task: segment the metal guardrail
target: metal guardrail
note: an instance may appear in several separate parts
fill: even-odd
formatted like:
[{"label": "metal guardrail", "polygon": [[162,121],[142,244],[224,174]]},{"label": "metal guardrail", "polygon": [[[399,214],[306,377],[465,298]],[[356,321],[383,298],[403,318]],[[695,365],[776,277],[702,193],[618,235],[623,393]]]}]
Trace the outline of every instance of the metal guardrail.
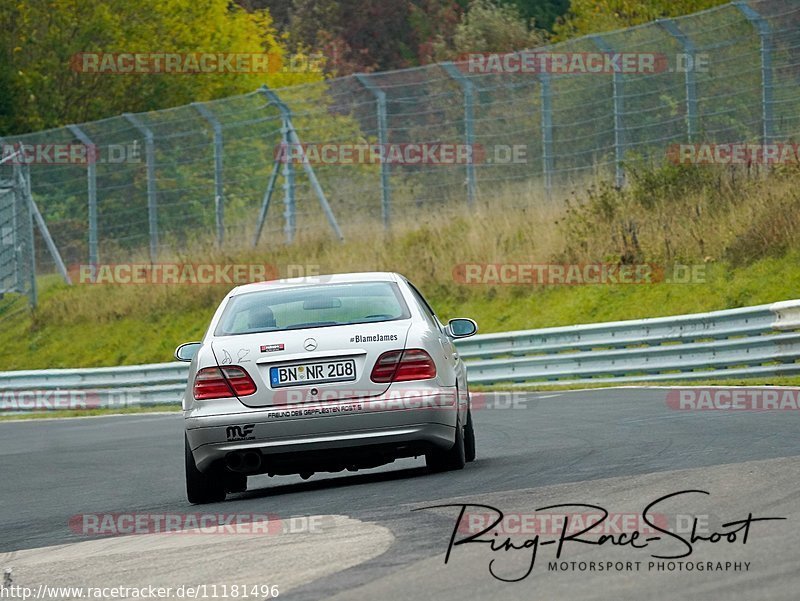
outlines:
[{"label": "metal guardrail", "polygon": [[470,382],[484,385],[546,383],[554,384],[626,383],[648,381],[669,381],[800,374],[800,299],[770,304],[715,312],[648,319],[571,326],[477,336],[458,344],[462,357],[467,362]]},{"label": "metal guardrail", "polygon": [[[480,385],[573,384],[660,382],[800,374],[800,299],[770,304],[706,313],[480,335],[458,342],[459,352],[467,364],[470,383]],[[87,407],[115,407],[168,404],[178,404],[186,384],[188,366],[184,363],[170,363],[103,368],[43,370],[0,372],[0,410],[26,410],[25,404],[57,409],[72,400],[79,406],[82,399]],[[9,400],[18,402],[16,406],[9,405]]]},{"label": "metal guardrail", "polygon": [[0,372],[0,412],[38,408],[57,409],[73,406],[77,408],[114,407],[173,404],[179,405],[187,382],[188,364],[180,362],[115,367],[38,370]]}]

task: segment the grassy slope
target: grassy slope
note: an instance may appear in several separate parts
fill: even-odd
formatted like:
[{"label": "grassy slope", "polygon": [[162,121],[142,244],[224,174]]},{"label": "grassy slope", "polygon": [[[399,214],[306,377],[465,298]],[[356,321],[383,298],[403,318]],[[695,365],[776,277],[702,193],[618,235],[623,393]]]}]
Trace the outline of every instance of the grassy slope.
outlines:
[{"label": "grassy slope", "polygon": [[[192,262],[274,264],[283,276],[285,265],[311,264],[322,273],[375,270],[399,270],[418,284],[442,318],[469,316],[478,320],[482,332],[489,332],[680,314],[766,303],[800,297],[800,172],[777,174],[768,180],[702,172],[649,173],[626,193],[603,190],[587,193],[565,213],[523,196],[526,206],[519,207],[520,195],[504,210],[496,198],[469,217],[430,215],[427,221],[399,224],[389,237],[373,227],[354,234],[342,245],[326,236],[301,238],[293,246],[266,245],[258,249],[227,249],[224,254],[191,253]],[[229,287],[64,285],[53,277],[41,278],[40,304],[35,312],[3,317],[0,304],[0,370],[101,366],[169,361],[176,344],[201,337],[213,312]],[[454,266],[463,263],[575,262],[620,262],[624,256],[628,262],[707,263],[708,277],[706,283],[685,284],[554,286],[545,288],[465,285],[453,281]]]},{"label": "grassy slope", "polygon": [[[441,317],[470,316],[477,320],[483,332],[500,331],[688,313],[765,303],[797,297],[800,292],[800,257],[794,253],[780,258],[768,258],[737,270],[718,265],[709,271],[708,283],[700,284],[675,284],[553,287],[545,289],[444,285],[425,292]],[[218,300],[225,292],[218,288],[206,304],[176,303],[174,307],[140,314],[132,312],[94,322],[88,319],[62,320],[34,324],[30,317],[0,323],[4,343],[0,348],[0,370],[113,365],[168,361],[175,346],[181,342],[201,337]],[[97,297],[98,304],[110,301],[104,290],[94,287],[78,289],[52,284],[42,295],[41,308],[69,302],[76,296]],[[184,290],[177,286],[173,291],[178,300]]]},{"label": "grassy slope", "polygon": [[773,302],[797,297],[800,292],[800,256],[788,255],[781,258],[764,259],[745,268],[735,269],[722,265],[709,266],[707,283],[695,284],[672,284],[553,287],[534,293],[524,289],[506,294],[480,294],[460,303],[446,297],[434,299],[438,311],[449,317],[460,313],[478,318],[484,332],[499,331],[631,319],[700,312]]}]

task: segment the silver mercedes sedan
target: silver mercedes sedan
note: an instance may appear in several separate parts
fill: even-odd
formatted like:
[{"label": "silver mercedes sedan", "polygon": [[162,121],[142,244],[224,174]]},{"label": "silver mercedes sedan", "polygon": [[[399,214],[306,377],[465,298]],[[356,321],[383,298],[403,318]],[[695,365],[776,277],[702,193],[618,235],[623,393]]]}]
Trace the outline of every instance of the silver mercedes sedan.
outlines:
[{"label": "silver mercedes sedan", "polygon": [[183,397],[187,499],[194,504],[225,500],[226,493],[246,491],[248,474],[299,475],[306,479],[316,472],[354,471],[384,465],[399,458],[425,456],[429,470],[458,470],[475,458],[475,441],[465,367],[452,341],[475,334],[478,326],[470,319],[458,318],[442,324],[420,292],[404,276],[393,273],[353,273],[255,283],[237,287],[221,302],[202,341],[183,344],[176,351],[176,359],[191,362],[187,389]]}]

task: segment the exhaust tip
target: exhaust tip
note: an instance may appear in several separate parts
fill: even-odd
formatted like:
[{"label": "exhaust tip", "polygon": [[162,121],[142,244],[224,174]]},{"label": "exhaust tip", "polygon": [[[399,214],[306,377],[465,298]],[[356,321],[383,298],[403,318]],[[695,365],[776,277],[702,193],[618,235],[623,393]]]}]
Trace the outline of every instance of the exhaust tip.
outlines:
[{"label": "exhaust tip", "polygon": [[226,465],[230,470],[238,472],[253,472],[258,470],[261,466],[262,461],[261,454],[256,451],[238,451],[227,454],[225,458]]},{"label": "exhaust tip", "polygon": [[239,471],[242,467],[243,463],[243,459],[241,454],[237,452],[233,452],[227,454],[225,458],[226,466],[230,469],[235,471]]}]

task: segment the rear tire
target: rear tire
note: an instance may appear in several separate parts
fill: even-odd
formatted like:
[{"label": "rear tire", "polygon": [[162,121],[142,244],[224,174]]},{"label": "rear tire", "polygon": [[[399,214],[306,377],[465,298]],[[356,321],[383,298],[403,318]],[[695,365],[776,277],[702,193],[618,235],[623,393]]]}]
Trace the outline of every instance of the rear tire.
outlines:
[{"label": "rear tire", "polygon": [[196,466],[193,455],[189,446],[188,439],[189,438],[185,437],[185,465],[186,487],[188,501],[193,504],[203,504],[224,501],[226,496],[225,481],[222,474],[220,474],[215,470],[205,473],[199,471]]},{"label": "rear tire", "polygon": [[446,451],[438,450],[432,451],[426,454],[426,464],[429,469],[434,472],[457,470],[463,469],[466,463],[465,454],[465,446],[462,426],[457,421],[455,442],[452,448]]},{"label": "rear tire", "polygon": [[465,450],[465,458],[466,462],[471,462],[475,460],[476,456],[476,448],[475,435],[472,417],[471,416],[471,412],[468,408],[464,438]]},{"label": "rear tire", "polygon": [[247,476],[248,475],[230,472],[226,472],[225,475],[225,488],[228,493],[239,493],[247,491]]}]

